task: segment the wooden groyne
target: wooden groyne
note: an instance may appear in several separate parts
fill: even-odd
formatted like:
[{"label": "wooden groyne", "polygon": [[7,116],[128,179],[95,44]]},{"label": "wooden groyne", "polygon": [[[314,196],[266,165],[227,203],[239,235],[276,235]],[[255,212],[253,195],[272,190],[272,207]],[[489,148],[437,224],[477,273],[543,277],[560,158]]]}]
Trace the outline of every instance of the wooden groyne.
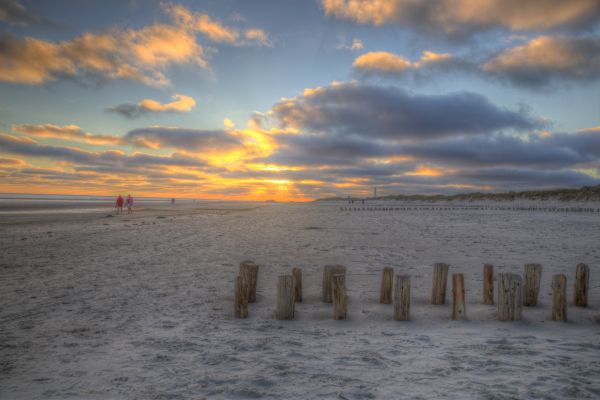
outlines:
[{"label": "wooden groyne", "polygon": [[[522,319],[523,307],[537,307],[541,285],[542,265],[529,263],[524,265],[523,276],[512,273],[501,273],[497,275],[496,308],[496,320],[501,321],[518,321]],[[394,269],[386,266],[382,271],[379,295],[379,304],[393,304],[393,309],[390,313],[396,321],[410,321],[411,289],[411,279],[409,275],[397,274],[394,285]],[[323,269],[321,293],[322,302],[332,304],[332,317],[336,320],[344,320],[348,318],[348,297],[346,289],[347,280],[346,267],[342,265],[326,265]],[[280,320],[291,320],[295,318],[295,304],[302,302],[302,270],[294,267],[290,274],[278,276],[275,317]],[[240,274],[235,278],[234,293],[234,315],[238,318],[249,318],[249,303],[256,302],[257,279],[259,266],[251,261],[245,261],[240,264]],[[565,274],[557,274],[552,277],[552,304],[550,316],[553,321],[567,321],[567,279]],[[452,312],[450,316],[451,320],[467,320],[465,274],[452,272]],[[432,270],[431,305],[445,305],[448,275],[451,266],[445,263],[434,263]],[[577,264],[575,272],[573,306],[585,308],[588,304],[589,280],[589,267],[585,264]],[[494,267],[490,264],[484,264],[482,272],[483,290],[482,304],[494,306]]]}]

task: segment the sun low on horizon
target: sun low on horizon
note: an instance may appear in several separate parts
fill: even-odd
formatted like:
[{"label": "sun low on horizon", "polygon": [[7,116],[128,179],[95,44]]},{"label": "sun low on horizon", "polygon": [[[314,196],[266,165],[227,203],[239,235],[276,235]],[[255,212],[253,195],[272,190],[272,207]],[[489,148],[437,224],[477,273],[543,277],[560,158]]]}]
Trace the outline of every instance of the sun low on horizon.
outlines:
[{"label": "sun low on horizon", "polygon": [[0,0],[0,193],[107,195],[130,192],[137,196],[242,200],[308,201],[323,197],[370,196],[375,187],[379,194],[421,194],[573,188],[600,184],[600,2],[596,0],[488,0],[410,1],[406,0],[108,1],[101,2]]}]

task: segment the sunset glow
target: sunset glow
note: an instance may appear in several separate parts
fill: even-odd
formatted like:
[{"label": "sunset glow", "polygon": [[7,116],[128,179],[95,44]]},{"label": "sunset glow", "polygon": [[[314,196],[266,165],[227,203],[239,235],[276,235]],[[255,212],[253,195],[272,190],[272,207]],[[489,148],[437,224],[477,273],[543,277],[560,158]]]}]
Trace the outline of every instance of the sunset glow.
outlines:
[{"label": "sunset glow", "polygon": [[374,187],[387,194],[447,193],[586,186],[600,184],[600,3],[594,0],[470,1],[341,0],[230,2],[92,2],[88,4],[11,0],[0,3],[0,173],[0,192],[108,195],[127,191],[139,196],[242,200],[306,201],[329,196],[370,196]]}]

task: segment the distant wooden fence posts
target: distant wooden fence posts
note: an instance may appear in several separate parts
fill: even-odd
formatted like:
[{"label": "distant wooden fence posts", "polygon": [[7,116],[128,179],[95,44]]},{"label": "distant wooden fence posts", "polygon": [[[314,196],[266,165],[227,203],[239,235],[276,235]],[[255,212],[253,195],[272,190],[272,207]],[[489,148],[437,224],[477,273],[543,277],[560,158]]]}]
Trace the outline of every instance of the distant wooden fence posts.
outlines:
[{"label": "distant wooden fence posts", "polygon": [[[542,271],[541,264],[525,264],[523,276],[511,273],[498,273],[497,278],[496,318],[500,321],[518,321],[522,319],[522,306],[536,306],[538,302]],[[379,298],[380,304],[393,304],[393,319],[399,321],[406,321],[410,319],[411,292],[411,278],[407,275],[397,275],[394,282],[394,269],[386,266],[382,271]],[[346,290],[346,267],[342,265],[327,265],[323,267],[322,288],[322,302],[333,304],[333,319],[340,320],[347,319],[347,310],[348,298]],[[280,320],[290,320],[295,318],[295,304],[303,301],[302,272],[301,268],[293,268],[290,275],[283,275],[278,277],[275,317]],[[234,314],[236,318],[247,318],[249,314],[249,303],[256,302],[256,295],[259,266],[251,261],[240,262],[239,275],[235,277]],[[557,274],[552,277],[552,307],[551,318],[555,321],[567,321],[567,277],[563,274]],[[452,320],[467,320],[464,274],[460,273],[452,273]],[[445,304],[447,281],[449,265],[444,263],[434,263],[431,296],[431,304],[437,305]],[[573,299],[573,306],[584,307],[588,305],[589,279],[589,267],[585,264],[581,263],[576,266]],[[494,267],[490,264],[483,264],[483,304],[494,305]]]},{"label": "distant wooden fence posts", "polygon": [[362,206],[345,206],[339,207],[340,211],[345,212],[380,211],[470,211],[474,210],[479,211],[509,211],[522,212],[526,211],[531,212],[563,212],[600,214],[600,208],[588,207],[543,207],[533,206],[529,207],[511,206],[490,206],[480,205],[476,206],[460,205],[413,205],[405,204],[392,206],[370,205],[367,204]]}]

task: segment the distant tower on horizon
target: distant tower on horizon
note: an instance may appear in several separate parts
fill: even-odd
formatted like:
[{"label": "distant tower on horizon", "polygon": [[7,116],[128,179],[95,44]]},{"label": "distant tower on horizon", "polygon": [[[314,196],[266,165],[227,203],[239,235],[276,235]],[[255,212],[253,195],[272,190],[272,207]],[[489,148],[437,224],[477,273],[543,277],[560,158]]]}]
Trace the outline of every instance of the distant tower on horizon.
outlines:
[{"label": "distant tower on horizon", "polygon": [[374,187],[373,196],[375,199],[377,196],[377,189],[378,188]]}]

